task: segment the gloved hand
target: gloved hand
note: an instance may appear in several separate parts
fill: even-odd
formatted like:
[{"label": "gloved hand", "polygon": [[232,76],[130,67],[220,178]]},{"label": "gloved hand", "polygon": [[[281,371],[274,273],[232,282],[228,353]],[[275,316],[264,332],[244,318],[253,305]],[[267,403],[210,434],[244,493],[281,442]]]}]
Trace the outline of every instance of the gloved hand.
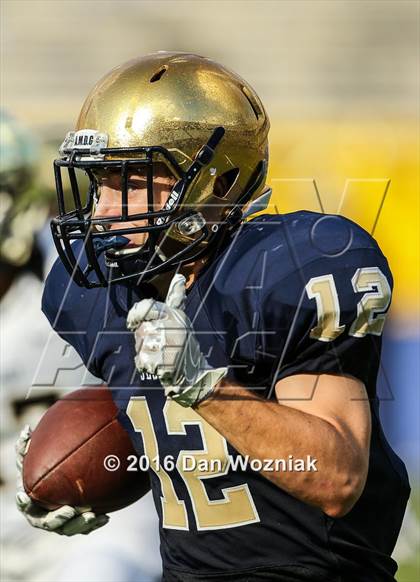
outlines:
[{"label": "gloved hand", "polygon": [[31,437],[31,429],[27,425],[21,432],[16,444],[16,452],[17,456],[16,460],[18,472],[17,485],[16,502],[18,510],[22,513],[30,524],[34,527],[48,531],[52,531],[61,535],[71,536],[77,534],[87,534],[105,525],[109,520],[108,515],[97,515],[88,508],[78,508],[65,505],[53,511],[45,510],[30,499],[23,486],[22,472],[23,460],[29,446]]},{"label": "gloved hand", "polygon": [[212,368],[203,355],[190,321],[184,311],[185,295],[185,277],[177,273],[172,280],[164,303],[149,299],[145,299],[135,304],[128,313],[127,328],[134,332],[136,352],[135,363],[138,370],[157,375],[165,389],[165,395],[173,399],[183,406],[188,407],[196,405],[210,395],[216,385],[227,374],[227,368]]}]

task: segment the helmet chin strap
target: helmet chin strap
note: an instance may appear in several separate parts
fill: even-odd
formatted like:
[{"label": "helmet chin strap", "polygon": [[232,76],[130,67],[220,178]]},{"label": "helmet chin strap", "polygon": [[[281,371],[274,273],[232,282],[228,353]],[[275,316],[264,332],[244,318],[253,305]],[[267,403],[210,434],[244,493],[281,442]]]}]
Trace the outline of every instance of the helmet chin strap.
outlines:
[{"label": "helmet chin strap", "polygon": [[[197,153],[192,163],[181,179],[175,184],[162,210],[172,210],[181,204],[191,185],[204,166],[209,164],[214,156],[215,150],[225,133],[224,127],[216,127],[214,130],[207,143],[203,145]],[[164,224],[170,217],[156,219],[157,224]],[[191,221],[192,217],[187,217],[186,221]],[[200,216],[202,217],[200,213],[196,213],[195,217]]]},{"label": "helmet chin strap", "polygon": [[[146,244],[131,253],[123,254],[123,250],[115,253],[106,252],[106,266],[113,268],[118,268],[121,274],[142,277],[142,271],[145,271],[156,258],[160,260],[162,265],[167,261],[167,266],[160,271],[161,273],[175,270],[178,266],[171,262],[159,246],[155,244],[153,250]],[[247,203],[261,183],[262,176],[264,172],[264,162],[260,162],[251,178],[239,202],[228,215],[225,226],[234,228],[245,218],[256,212],[263,210],[268,206],[272,193],[271,189],[265,190],[263,194],[251,203],[244,213],[242,209],[243,205]],[[196,213],[180,221],[178,228],[183,234],[190,235],[206,228],[206,222],[201,213]],[[218,249],[223,246],[224,236],[218,235],[218,244],[209,245],[207,255],[217,254]],[[124,236],[117,238],[127,240]],[[194,256],[189,261],[194,262]],[[182,263],[188,262],[188,257]],[[201,254],[195,258],[200,258]],[[109,248],[111,251],[112,244]]]},{"label": "helmet chin strap", "polygon": [[[227,215],[211,226],[197,209],[191,213],[182,208],[183,201],[202,170],[212,162],[215,151],[225,132],[224,127],[216,127],[208,140],[199,150],[186,171],[179,170],[181,177],[175,185],[161,213],[157,212],[149,219],[145,214],[138,214],[138,220],[148,219],[148,226],[133,227],[134,232],[148,232],[147,240],[139,247],[128,246],[131,229],[126,228],[118,229],[113,232],[109,230],[109,218],[102,221],[87,219],[84,213],[93,207],[82,207],[74,167],[73,151],[71,159],[55,163],[57,186],[60,201],[63,197],[61,175],[61,167],[67,167],[72,180],[72,187],[77,211],[66,213],[64,203],[60,205],[60,216],[51,222],[54,241],[65,266],[71,275],[76,274],[75,280],[78,284],[88,287],[106,286],[111,282],[117,282],[130,279],[134,283],[149,280],[162,273],[175,271],[181,265],[195,262],[204,257],[213,256],[222,248],[226,237],[238,227],[243,218],[243,207],[249,203],[265,176],[266,162],[261,160],[250,177],[239,200],[227,207]],[[190,242],[176,244],[168,251],[160,238],[163,231],[167,236],[172,228],[177,229],[180,234],[190,238]],[[83,272],[78,266],[78,260],[72,251],[71,240],[83,238],[88,264]],[[121,223],[127,216],[127,189],[123,183]],[[118,164],[126,181],[129,162],[118,160]],[[104,154],[134,153],[129,148],[118,150],[103,150]],[[148,170],[148,202],[149,206],[150,183],[154,177],[149,163]],[[101,254],[109,273],[105,272],[97,260]],[[261,197],[250,206],[254,208],[259,203],[262,208]],[[86,277],[94,270],[97,280]],[[78,166],[83,167],[83,160],[78,160]],[[151,158],[152,152],[147,149],[146,154]],[[103,166],[109,162],[94,162]],[[132,148],[139,151],[143,152],[144,148]],[[168,160],[170,154],[166,152]]]},{"label": "helmet chin strap", "polygon": [[[168,260],[159,245],[155,244],[158,238],[149,232],[150,240],[132,252],[125,253],[123,249],[112,252],[116,245],[104,243],[106,265],[110,268],[117,269],[124,275],[134,275],[138,272],[140,278],[142,273],[156,257],[163,263],[168,262],[167,268],[162,272],[174,270],[175,265]],[[216,127],[206,144],[202,146],[196,155],[191,165],[183,177],[174,187],[163,209],[168,210],[173,209],[181,203],[192,183],[203,167],[209,164],[213,157],[217,146],[225,134],[225,129],[221,127]],[[206,227],[206,222],[201,213],[198,212],[181,220],[177,225],[179,231],[185,235],[191,235],[198,232]],[[166,221],[167,219],[158,219],[157,223]],[[118,237],[122,240],[127,237]],[[123,246],[128,243],[119,244]],[[115,235],[112,239],[116,240]]]}]

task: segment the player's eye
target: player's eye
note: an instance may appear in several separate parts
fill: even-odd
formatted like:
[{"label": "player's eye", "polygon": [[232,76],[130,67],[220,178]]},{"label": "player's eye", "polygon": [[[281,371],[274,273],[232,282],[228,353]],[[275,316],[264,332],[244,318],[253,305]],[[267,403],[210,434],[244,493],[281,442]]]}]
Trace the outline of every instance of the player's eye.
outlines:
[{"label": "player's eye", "polygon": [[127,184],[129,190],[136,190],[145,189],[146,187],[146,181],[144,180],[129,180]]}]

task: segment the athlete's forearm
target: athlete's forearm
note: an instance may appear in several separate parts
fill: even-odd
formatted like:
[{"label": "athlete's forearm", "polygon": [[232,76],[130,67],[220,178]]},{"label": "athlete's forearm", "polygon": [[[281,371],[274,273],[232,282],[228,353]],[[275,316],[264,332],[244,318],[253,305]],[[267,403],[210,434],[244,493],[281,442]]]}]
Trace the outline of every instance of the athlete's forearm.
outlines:
[{"label": "athlete's forearm", "polygon": [[340,517],[350,510],[360,494],[360,478],[364,481],[365,476],[359,453],[354,443],[329,422],[319,417],[280,404],[276,402],[264,400],[241,386],[232,386],[222,381],[216,389],[213,395],[196,408],[197,412],[227,439],[230,444],[242,455],[247,455],[252,459],[282,459],[289,460],[291,454],[294,461],[316,459],[315,463],[309,463],[309,471],[289,470],[290,463],[284,471],[284,464],[278,463],[278,470],[261,471],[264,476],[298,499],[321,508],[324,512],[334,517]]}]

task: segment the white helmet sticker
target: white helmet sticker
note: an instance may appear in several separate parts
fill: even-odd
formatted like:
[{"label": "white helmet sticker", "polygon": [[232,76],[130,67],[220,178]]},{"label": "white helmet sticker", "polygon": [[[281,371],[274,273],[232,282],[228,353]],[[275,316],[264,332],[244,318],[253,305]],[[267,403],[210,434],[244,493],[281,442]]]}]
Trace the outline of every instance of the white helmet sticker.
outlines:
[{"label": "white helmet sticker", "polygon": [[86,157],[83,153],[83,159],[87,160],[90,159],[101,159],[104,157],[100,150],[107,147],[108,143],[108,136],[106,133],[102,133],[95,130],[84,129],[76,132],[68,132],[62,144],[59,149],[59,152],[62,157],[67,157],[74,149],[84,151],[88,151],[92,156]]}]

